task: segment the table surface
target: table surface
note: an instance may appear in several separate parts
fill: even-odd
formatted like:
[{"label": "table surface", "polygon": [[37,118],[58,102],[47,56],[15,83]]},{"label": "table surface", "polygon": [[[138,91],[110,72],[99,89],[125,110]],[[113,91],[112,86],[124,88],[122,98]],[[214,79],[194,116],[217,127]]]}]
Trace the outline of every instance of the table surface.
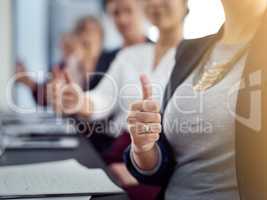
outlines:
[{"label": "table surface", "polygon": [[[114,180],[109,173],[105,164],[99,155],[94,149],[90,143],[89,140],[83,137],[78,137],[80,142],[79,148],[71,150],[10,150],[6,151],[2,158],[0,160],[0,166],[21,165],[25,164],[40,163],[50,161],[56,161],[74,158],[80,163],[85,166],[89,168],[100,168],[104,169],[106,173],[110,176],[110,178]],[[115,200],[124,200],[129,199],[125,193],[120,195],[113,195],[98,197],[94,197],[91,199],[100,200],[108,200],[106,199]]]}]

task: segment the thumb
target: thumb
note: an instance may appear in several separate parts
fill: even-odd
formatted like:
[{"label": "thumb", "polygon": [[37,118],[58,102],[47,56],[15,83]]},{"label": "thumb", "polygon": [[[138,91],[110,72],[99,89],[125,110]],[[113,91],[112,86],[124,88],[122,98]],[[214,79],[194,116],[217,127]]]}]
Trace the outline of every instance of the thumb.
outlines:
[{"label": "thumb", "polygon": [[54,80],[55,79],[60,79],[61,77],[61,71],[58,65],[55,65],[53,68],[52,72]]},{"label": "thumb", "polygon": [[144,100],[151,99],[152,99],[152,86],[150,80],[147,75],[144,74],[140,76],[141,85],[142,85],[143,98]]},{"label": "thumb", "polygon": [[67,84],[69,84],[73,83],[73,81],[69,74],[65,69],[64,71],[63,74],[64,72],[64,77]]}]

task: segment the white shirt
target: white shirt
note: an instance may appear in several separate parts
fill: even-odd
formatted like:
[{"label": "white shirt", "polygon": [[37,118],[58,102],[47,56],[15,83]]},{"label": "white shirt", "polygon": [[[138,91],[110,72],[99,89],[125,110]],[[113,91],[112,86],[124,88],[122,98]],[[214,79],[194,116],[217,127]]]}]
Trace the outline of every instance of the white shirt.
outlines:
[{"label": "white shirt", "polygon": [[109,124],[111,134],[115,137],[119,136],[121,132],[127,128],[126,120],[129,109],[129,105],[137,100],[142,99],[142,93],[140,79],[140,75],[145,74],[149,76],[153,86],[153,95],[161,104],[163,97],[165,88],[167,84],[175,63],[175,55],[176,49],[172,48],[165,54],[158,65],[154,68],[155,52],[155,44],[141,44],[126,49],[120,52],[103,79],[95,89],[87,93],[90,97],[93,103],[94,109],[94,113],[91,119],[96,120],[107,117],[112,113],[116,113],[115,119]]}]

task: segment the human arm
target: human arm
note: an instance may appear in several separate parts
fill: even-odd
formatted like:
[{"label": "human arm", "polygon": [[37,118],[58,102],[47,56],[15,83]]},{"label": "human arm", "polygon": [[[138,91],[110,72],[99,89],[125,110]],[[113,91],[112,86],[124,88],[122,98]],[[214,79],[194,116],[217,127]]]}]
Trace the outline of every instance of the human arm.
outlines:
[{"label": "human arm", "polygon": [[[128,121],[129,125],[129,130],[131,134],[132,143],[125,152],[124,159],[128,169],[137,180],[143,183],[155,185],[160,185],[167,184],[168,180],[172,173],[175,166],[175,159],[174,161],[172,150],[165,137],[162,133],[160,136],[161,130],[161,118],[159,112],[159,107],[158,103],[151,99],[152,93],[152,89],[148,80],[144,77],[141,78],[143,89],[144,100],[134,103],[131,107],[131,111],[129,115]],[[147,134],[144,127],[149,126],[149,131]]]},{"label": "human arm", "polygon": [[[118,56],[109,68],[108,73],[97,73],[96,76],[103,76],[103,77],[96,87],[92,90],[84,91],[71,81],[71,75],[67,73],[68,78],[65,78],[67,84],[63,85],[55,90],[54,91],[54,97],[58,102],[62,99],[63,108],[62,112],[68,115],[72,115],[74,114],[84,118],[96,120],[102,119],[109,116],[111,114],[116,110],[119,109],[118,105],[119,89],[122,85],[122,78],[121,74],[123,70],[123,68],[127,67],[122,60],[126,60],[123,58],[126,56]],[[81,102],[80,106],[78,106],[78,100]],[[76,111],[75,109],[68,110],[75,107],[77,107]],[[64,86],[64,92],[60,92],[63,88]]]}]

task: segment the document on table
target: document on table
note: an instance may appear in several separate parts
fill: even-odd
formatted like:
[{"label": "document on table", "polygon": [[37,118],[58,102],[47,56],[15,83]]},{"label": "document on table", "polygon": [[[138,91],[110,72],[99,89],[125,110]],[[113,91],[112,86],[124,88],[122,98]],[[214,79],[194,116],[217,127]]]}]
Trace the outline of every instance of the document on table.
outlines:
[{"label": "document on table", "polygon": [[18,166],[0,167],[0,199],[5,199],[8,197],[25,197],[29,198],[44,197],[50,197],[71,196],[89,196],[101,194],[114,194],[123,192],[124,191],[113,183],[102,169],[89,169],[81,165],[75,160],[67,160],[65,161],[51,162],[47,163]]}]

